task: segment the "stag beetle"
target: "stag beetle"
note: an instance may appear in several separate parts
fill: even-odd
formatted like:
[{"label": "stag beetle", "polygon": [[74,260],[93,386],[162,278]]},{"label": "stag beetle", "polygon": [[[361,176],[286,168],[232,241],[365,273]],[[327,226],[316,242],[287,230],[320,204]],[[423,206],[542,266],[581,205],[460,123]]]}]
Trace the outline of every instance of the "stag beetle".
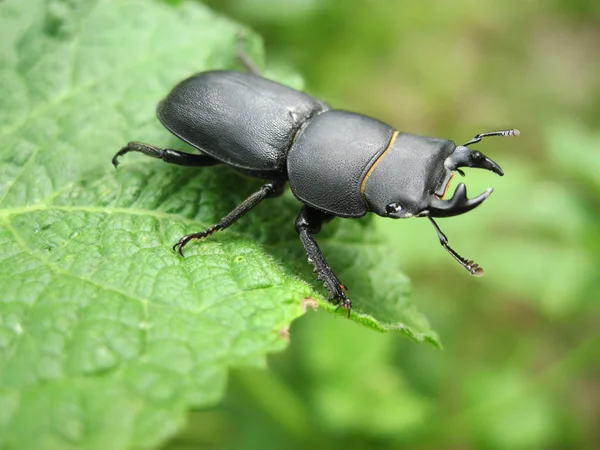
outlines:
[{"label": "stag beetle", "polygon": [[448,240],[433,218],[464,214],[481,204],[492,192],[491,188],[474,198],[468,200],[464,183],[459,184],[450,199],[444,199],[454,170],[464,176],[461,167],[483,168],[502,176],[504,172],[496,163],[478,151],[471,150],[467,147],[489,136],[518,136],[518,130],[512,129],[479,134],[465,144],[457,146],[453,141],[404,133],[370,117],[342,110],[331,109],[329,105],[304,93],[262,77],[256,67],[244,52],[237,54],[248,72],[212,71],[199,73],[179,83],[157,107],[157,116],[164,126],[177,137],[203,153],[191,154],[171,149],[164,149],[138,142],[130,142],[113,156],[112,162],[117,168],[119,156],[134,151],[181,166],[206,166],[225,164],[248,175],[269,181],[216,224],[205,230],[184,236],[172,247],[182,255],[184,246],[193,239],[203,239],[231,225],[266,198],[279,195],[288,181],[293,194],[304,205],[295,223],[296,231],[317,274],[330,294],[329,301],[351,313],[352,303],[346,294],[347,288],[342,284],[326,261],[314,237],[320,230],[323,223],[335,217],[358,218],[369,212],[392,218],[427,217],[434,227],[441,245],[473,276],[483,276],[483,269],[472,260],[464,259],[448,245]]}]

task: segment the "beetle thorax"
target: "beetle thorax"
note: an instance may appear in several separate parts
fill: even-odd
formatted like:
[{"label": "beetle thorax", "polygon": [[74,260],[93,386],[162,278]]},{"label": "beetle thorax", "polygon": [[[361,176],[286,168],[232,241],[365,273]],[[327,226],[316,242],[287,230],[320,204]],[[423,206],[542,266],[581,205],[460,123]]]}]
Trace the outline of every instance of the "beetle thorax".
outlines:
[{"label": "beetle thorax", "polygon": [[296,138],[287,156],[287,167],[290,186],[295,196],[304,203],[330,214],[343,217],[360,217],[368,212],[368,206],[361,191],[366,174],[378,158],[388,147],[394,131],[391,127],[372,118],[344,111],[331,110],[314,117],[301,131]]}]

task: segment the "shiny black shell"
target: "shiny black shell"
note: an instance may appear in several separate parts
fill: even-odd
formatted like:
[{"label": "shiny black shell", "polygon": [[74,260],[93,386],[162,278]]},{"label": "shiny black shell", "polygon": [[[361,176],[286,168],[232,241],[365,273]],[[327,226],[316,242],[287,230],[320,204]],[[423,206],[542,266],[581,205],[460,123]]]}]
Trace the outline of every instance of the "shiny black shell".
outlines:
[{"label": "shiny black shell", "polygon": [[363,197],[362,184],[369,170],[388,146],[394,131],[391,127],[375,119],[362,115],[340,110],[330,110],[314,118],[300,132],[288,154],[287,163],[288,175],[291,189],[295,196],[304,203],[341,217],[361,217],[367,213],[367,203]]},{"label": "shiny black shell", "polygon": [[184,141],[206,154],[251,176],[270,179],[286,179],[286,157],[293,140],[300,127],[312,117],[328,109],[328,105],[306,94],[267,79],[247,73],[231,71],[210,71],[197,74],[179,83],[158,106],[157,113],[159,119],[167,129]]}]

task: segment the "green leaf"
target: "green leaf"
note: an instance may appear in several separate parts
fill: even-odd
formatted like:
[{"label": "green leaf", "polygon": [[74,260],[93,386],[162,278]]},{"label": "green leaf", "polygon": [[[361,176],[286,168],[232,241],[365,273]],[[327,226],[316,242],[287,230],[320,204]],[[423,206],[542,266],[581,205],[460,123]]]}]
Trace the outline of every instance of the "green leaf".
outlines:
[{"label": "green leaf", "polygon": [[[300,205],[288,194],[260,206],[232,228],[199,245],[190,245],[185,259],[170,250],[181,235],[206,228],[228,212],[260,184],[221,166],[204,170],[174,167],[137,155],[129,155],[117,172],[110,166],[110,158],[127,140],[138,139],[166,147],[182,146],[154,118],[154,106],[176,82],[193,73],[211,68],[235,68],[236,37],[242,28],[195,3],[170,4],[137,0],[8,0],[0,4],[0,262],[0,447],[26,449],[113,448],[146,448],[156,446],[181,428],[187,409],[209,407],[222,398],[230,366],[264,366],[266,354],[286,347],[289,323],[303,313],[303,298],[314,298],[329,311],[335,308],[324,299],[322,290],[309,287],[316,283],[292,224]],[[418,340],[438,341],[426,322],[406,301],[407,280],[387,258],[385,246],[364,221],[334,223],[320,240],[327,255],[351,288],[357,311],[352,319],[380,330],[398,330]],[[249,35],[249,47],[256,48],[259,40]]]}]

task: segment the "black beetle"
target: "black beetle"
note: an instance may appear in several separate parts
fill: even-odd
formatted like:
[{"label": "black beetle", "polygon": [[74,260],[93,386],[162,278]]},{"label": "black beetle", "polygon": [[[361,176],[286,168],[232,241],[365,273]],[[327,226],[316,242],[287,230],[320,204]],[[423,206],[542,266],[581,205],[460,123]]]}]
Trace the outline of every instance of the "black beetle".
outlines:
[{"label": "black beetle", "polygon": [[346,290],[326,261],[314,237],[320,230],[323,223],[335,217],[358,218],[369,212],[392,218],[427,217],[434,226],[441,244],[462,266],[475,276],[483,275],[483,269],[455,252],[433,218],[452,216],[468,212],[483,202],[491,194],[492,188],[472,199],[467,198],[465,185],[461,182],[449,200],[444,200],[454,170],[464,175],[460,167],[484,168],[502,176],[503,172],[496,163],[479,152],[466,148],[487,136],[517,136],[519,132],[513,129],[479,134],[461,147],[449,140],[402,133],[373,118],[345,111],[332,109],[325,103],[306,94],[264,78],[242,51],[238,57],[249,73],[230,71],[210,71],[197,74],[179,83],[157,107],[158,118],[169,131],[203,153],[196,155],[131,141],[112,158],[116,168],[120,156],[133,150],[181,166],[208,166],[223,163],[248,175],[270,180],[215,225],[203,231],[184,236],[172,247],[183,255],[182,249],[191,239],[202,239],[229,226],[266,198],[281,194],[287,180],[293,193],[304,205],[294,224],[309,259],[331,296],[328,300],[350,312],[352,305]]}]

